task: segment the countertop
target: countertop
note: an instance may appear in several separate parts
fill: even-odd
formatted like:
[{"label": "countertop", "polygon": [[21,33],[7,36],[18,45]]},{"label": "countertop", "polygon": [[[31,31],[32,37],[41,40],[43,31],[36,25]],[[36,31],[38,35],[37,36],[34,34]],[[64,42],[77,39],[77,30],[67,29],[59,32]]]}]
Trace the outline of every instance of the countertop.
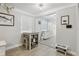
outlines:
[{"label": "countertop", "polygon": [[6,45],[6,41],[4,40],[0,40],[0,46],[2,46]]}]

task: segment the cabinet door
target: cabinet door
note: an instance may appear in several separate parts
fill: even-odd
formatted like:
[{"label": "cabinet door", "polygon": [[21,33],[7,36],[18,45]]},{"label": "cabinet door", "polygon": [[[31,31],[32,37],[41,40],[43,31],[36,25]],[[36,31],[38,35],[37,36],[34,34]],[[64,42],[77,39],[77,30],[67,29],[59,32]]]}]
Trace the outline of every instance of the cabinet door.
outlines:
[{"label": "cabinet door", "polygon": [[0,56],[5,56],[5,46],[0,46]]}]

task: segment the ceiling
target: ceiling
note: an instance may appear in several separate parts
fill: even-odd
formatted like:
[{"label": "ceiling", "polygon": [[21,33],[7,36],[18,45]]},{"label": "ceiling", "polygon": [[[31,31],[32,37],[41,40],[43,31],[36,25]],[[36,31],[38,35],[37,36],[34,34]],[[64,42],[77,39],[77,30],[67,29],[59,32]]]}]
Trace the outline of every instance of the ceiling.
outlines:
[{"label": "ceiling", "polygon": [[43,5],[40,9],[39,5],[41,4],[38,3],[39,4],[35,3],[10,3],[10,5],[15,6],[13,7],[18,8],[26,12],[31,13],[31,14],[36,15],[40,13],[48,11],[52,9],[60,8],[66,6],[73,4],[75,3],[44,3],[41,5]]}]

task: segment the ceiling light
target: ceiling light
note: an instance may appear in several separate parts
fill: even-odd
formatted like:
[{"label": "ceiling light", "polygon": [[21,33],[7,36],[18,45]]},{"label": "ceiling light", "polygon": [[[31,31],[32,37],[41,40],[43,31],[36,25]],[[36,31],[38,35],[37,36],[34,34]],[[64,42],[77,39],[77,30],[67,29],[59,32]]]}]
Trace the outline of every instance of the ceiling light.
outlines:
[{"label": "ceiling light", "polygon": [[42,2],[40,5],[39,3],[39,7],[43,7],[43,6]]},{"label": "ceiling light", "polygon": [[40,9],[41,10],[45,8],[47,6],[45,4],[41,3],[37,4],[36,3],[36,7]]}]

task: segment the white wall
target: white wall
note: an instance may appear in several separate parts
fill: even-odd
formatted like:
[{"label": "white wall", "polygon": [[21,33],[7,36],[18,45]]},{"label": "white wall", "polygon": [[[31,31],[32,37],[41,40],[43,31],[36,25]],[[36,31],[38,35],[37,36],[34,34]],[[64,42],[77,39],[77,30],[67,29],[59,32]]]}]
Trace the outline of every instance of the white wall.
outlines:
[{"label": "white wall", "polygon": [[[15,17],[14,22],[14,26],[0,26],[0,35],[2,35],[2,38],[0,37],[1,40],[6,40],[7,44],[6,48],[7,46],[7,49],[11,48],[16,45],[20,43],[20,30],[21,32],[20,25],[21,27],[20,20],[21,20],[20,15],[21,17],[20,13],[19,13],[15,11],[11,14],[14,14]],[[2,10],[1,12],[3,12]]]},{"label": "white wall", "polygon": [[33,26],[34,18],[31,16],[24,15],[22,16],[21,17],[21,32],[29,32],[29,33],[33,32]]},{"label": "white wall", "polygon": [[[14,8],[14,10],[10,13],[13,14],[15,16],[14,21],[14,26],[0,26],[0,40],[6,40],[7,44],[6,49],[10,49],[18,46],[21,45],[21,31],[26,31],[30,30],[32,32],[31,28],[33,27],[31,25],[33,24],[29,24],[32,22],[31,20],[32,18],[28,15],[29,14],[25,12],[16,8]],[[3,12],[4,14],[5,10],[4,9],[0,9],[0,12]],[[22,29],[21,26],[21,22],[22,24],[21,20],[23,20]],[[30,21],[31,21],[31,22],[30,22]]]},{"label": "white wall", "polygon": [[[70,7],[62,9],[56,12],[57,18],[57,27],[55,28],[57,28],[56,32],[57,36],[56,35],[57,40],[56,38],[57,44],[59,44],[68,45],[70,48],[70,50],[76,52],[76,46],[77,48],[76,43],[77,43],[76,38],[76,7],[74,6],[72,7]],[[61,16],[65,16],[63,15],[69,15],[69,24],[73,26],[72,27],[71,29],[67,29],[65,25],[61,25]]]}]

